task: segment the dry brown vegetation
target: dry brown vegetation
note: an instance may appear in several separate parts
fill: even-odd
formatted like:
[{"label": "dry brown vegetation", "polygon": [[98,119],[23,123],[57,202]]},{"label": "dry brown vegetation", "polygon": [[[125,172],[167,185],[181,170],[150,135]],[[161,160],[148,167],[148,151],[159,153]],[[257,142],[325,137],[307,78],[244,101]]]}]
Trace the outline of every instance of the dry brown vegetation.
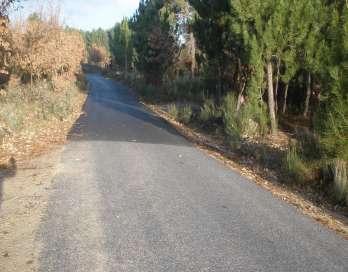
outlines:
[{"label": "dry brown vegetation", "polygon": [[107,49],[103,46],[95,44],[92,44],[88,51],[89,59],[89,63],[95,65],[100,66],[98,67],[105,68],[110,62],[110,55]]},{"label": "dry brown vegetation", "polygon": [[10,59],[12,51],[12,39],[10,31],[8,27],[8,19],[5,17],[0,17],[0,84],[2,84],[6,82],[9,78],[9,67]]},{"label": "dry brown vegetation", "polygon": [[0,53],[3,57],[0,66],[0,70],[2,77],[0,96],[0,162],[4,162],[12,157],[22,157],[34,153],[36,149],[41,149],[44,144],[60,141],[65,137],[70,125],[79,113],[86,95],[81,91],[84,81],[81,69],[81,63],[85,61],[86,55],[85,45],[82,35],[77,31],[64,28],[59,22],[59,16],[54,12],[37,14],[33,14],[24,22],[19,22],[9,25],[7,18],[3,17],[1,21],[0,46]]},{"label": "dry brown vegetation", "polygon": [[80,72],[81,63],[85,57],[85,49],[83,39],[79,32],[71,30],[66,30],[61,27],[56,19],[51,17],[47,19],[40,16],[27,20],[24,24],[16,24],[13,28],[14,51],[13,66],[16,72],[21,75],[24,80],[28,79],[32,80],[47,79],[55,81],[59,77],[72,78],[75,74]]}]

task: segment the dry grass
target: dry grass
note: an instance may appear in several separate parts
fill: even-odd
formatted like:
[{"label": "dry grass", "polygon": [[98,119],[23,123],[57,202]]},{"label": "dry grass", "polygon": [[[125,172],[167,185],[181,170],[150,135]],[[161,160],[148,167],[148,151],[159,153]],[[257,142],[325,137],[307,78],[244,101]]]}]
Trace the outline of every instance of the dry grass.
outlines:
[{"label": "dry grass", "polygon": [[16,22],[10,29],[12,33],[12,49],[13,55],[11,63],[12,68],[22,79],[31,80],[46,78],[50,79],[54,86],[60,87],[60,84],[65,82],[62,77],[73,79],[75,74],[81,71],[81,61],[85,60],[86,54],[85,44],[82,35],[77,31],[67,30],[60,24],[58,15],[50,14],[38,13],[38,18],[33,19],[22,22]]},{"label": "dry grass", "polygon": [[67,134],[72,125],[80,114],[82,106],[86,98],[86,94],[80,91],[75,84],[70,82],[69,87],[62,91],[56,92],[50,88],[49,83],[40,82],[32,89],[28,86],[21,85],[9,90],[3,91],[0,100],[0,164],[6,164],[12,157],[19,161],[41,153],[48,147],[52,145],[64,142]]}]

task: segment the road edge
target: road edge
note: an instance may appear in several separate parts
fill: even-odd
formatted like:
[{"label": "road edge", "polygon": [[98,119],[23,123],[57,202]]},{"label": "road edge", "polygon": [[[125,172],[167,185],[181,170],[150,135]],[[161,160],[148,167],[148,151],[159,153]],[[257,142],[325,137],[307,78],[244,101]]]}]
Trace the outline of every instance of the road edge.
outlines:
[{"label": "road edge", "polygon": [[324,226],[334,231],[348,241],[348,220],[339,216],[328,209],[323,207],[319,207],[310,201],[301,196],[299,192],[293,191],[281,184],[272,182],[269,181],[253,171],[241,165],[233,160],[233,153],[225,149],[215,142],[172,118],[169,114],[156,105],[149,104],[139,99],[139,103],[171,126],[181,135],[196,146],[199,149],[209,156],[230,168],[232,170],[237,172],[251,181],[272,193],[273,196],[293,206],[303,214],[310,217]]}]

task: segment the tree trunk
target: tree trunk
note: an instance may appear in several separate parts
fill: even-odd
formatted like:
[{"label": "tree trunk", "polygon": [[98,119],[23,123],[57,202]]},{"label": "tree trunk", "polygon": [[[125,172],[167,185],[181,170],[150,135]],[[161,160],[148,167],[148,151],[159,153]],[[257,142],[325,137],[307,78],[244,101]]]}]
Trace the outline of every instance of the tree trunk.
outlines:
[{"label": "tree trunk", "polygon": [[287,99],[288,95],[289,83],[287,83],[285,87],[284,98],[282,113],[285,114],[287,109]]},{"label": "tree trunk", "polygon": [[195,38],[193,32],[191,32],[190,35],[191,58],[191,77],[193,78],[195,77],[196,67],[196,43]]},{"label": "tree trunk", "polygon": [[306,95],[305,106],[303,115],[306,119],[308,117],[309,109],[311,94],[311,73],[308,73],[307,82],[307,88]]},{"label": "tree trunk", "polygon": [[275,109],[274,96],[273,77],[273,70],[272,63],[270,60],[267,64],[267,68],[268,84],[268,103],[270,118],[271,124],[271,128],[272,134],[276,134],[277,132],[277,126]]},{"label": "tree trunk", "polygon": [[218,102],[220,103],[222,99],[220,98],[222,98],[223,88],[223,79],[222,70],[223,70],[221,65],[219,63],[218,72],[218,91],[217,89],[218,93]]},{"label": "tree trunk", "polygon": [[275,91],[275,111],[277,114],[278,110],[278,95],[279,83],[280,67],[280,59],[278,59],[277,64],[277,74],[276,78]]},{"label": "tree trunk", "polygon": [[125,57],[125,78],[128,79],[128,57],[126,52]]},{"label": "tree trunk", "polygon": [[236,111],[237,113],[241,110],[240,109],[244,102],[244,92],[246,84],[245,81],[239,93],[237,103],[237,107]]}]

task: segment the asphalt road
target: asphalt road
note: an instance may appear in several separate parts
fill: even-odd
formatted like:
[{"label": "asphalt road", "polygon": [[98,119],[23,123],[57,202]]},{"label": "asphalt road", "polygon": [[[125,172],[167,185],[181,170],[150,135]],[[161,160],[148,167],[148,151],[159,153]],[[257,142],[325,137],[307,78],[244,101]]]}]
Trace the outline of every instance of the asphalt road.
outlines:
[{"label": "asphalt road", "polygon": [[40,259],[41,271],[110,271],[114,272],[123,271],[263,271],[321,271],[325,272],[348,271],[348,242],[308,217],[304,216],[293,207],[275,198],[268,192],[196,149],[166,124],[145,110],[120,84],[95,74],[87,76],[92,88],[85,108],[86,112],[73,130],[70,141],[65,148],[48,205],[48,210],[38,235],[42,247]]}]

